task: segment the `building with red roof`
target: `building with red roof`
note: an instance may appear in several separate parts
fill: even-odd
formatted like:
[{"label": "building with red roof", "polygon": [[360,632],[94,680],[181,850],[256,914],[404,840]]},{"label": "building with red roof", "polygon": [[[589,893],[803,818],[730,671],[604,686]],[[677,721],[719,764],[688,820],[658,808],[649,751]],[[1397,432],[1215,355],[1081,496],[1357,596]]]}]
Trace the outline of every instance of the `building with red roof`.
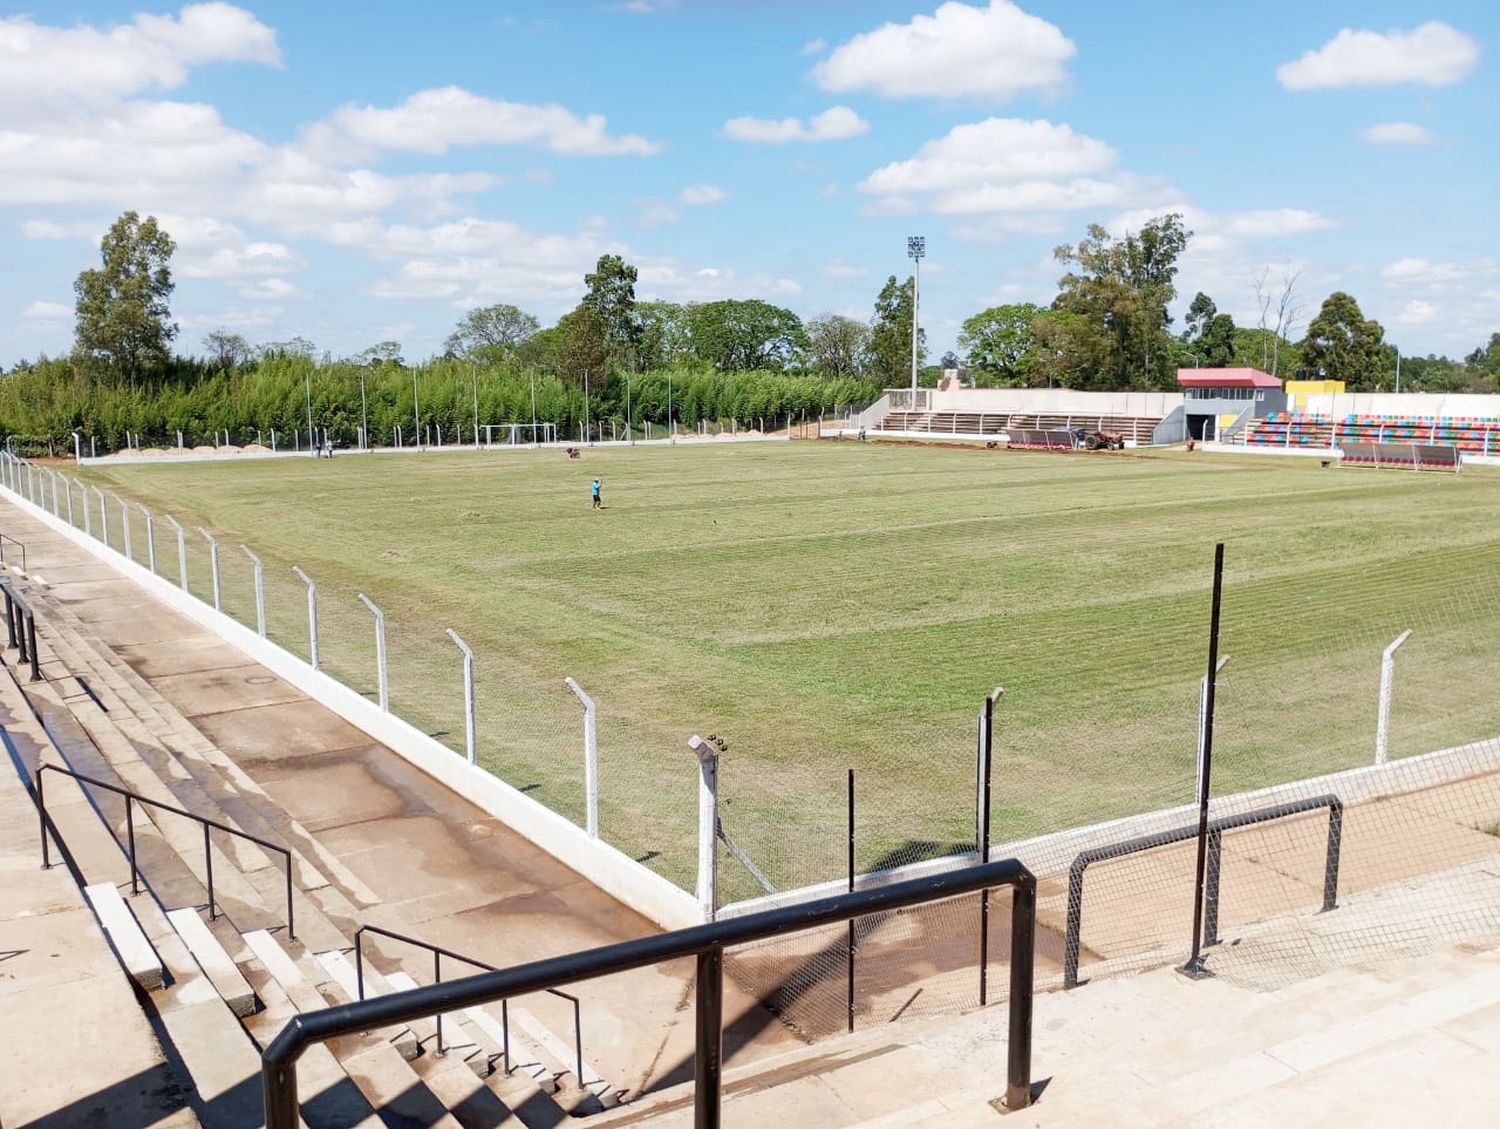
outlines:
[{"label": "building with red roof", "polygon": [[1286,400],[1282,380],[1253,367],[1194,368],[1177,369],[1177,381],[1184,391],[1183,418],[1185,436],[1197,440],[1213,440],[1256,419],[1285,408]]}]

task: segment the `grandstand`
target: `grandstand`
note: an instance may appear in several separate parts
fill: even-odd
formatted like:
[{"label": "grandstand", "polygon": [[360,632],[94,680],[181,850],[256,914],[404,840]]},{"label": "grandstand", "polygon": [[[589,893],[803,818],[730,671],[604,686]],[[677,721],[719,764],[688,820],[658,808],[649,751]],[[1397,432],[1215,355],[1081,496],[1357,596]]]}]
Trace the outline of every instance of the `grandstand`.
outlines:
[{"label": "grandstand", "polygon": [[1467,454],[1487,456],[1500,453],[1500,418],[1477,416],[1453,417],[1365,414],[1350,414],[1336,418],[1325,414],[1278,412],[1256,421],[1244,432],[1243,443],[1248,448],[1286,448],[1324,450],[1342,449],[1357,444],[1393,444],[1453,447]]},{"label": "grandstand", "polygon": [[1088,392],[1062,389],[947,389],[919,390],[916,404],[911,404],[911,392],[892,391],[860,415],[853,425],[874,432],[916,437],[986,439],[1006,440],[1014,430],[1059,431],[1079,427],[1122,434],[1128,446],[1143,446],[1169,441],[1160,434],[1167,417],[1181,414],[1183,396],[1179,393]]}]

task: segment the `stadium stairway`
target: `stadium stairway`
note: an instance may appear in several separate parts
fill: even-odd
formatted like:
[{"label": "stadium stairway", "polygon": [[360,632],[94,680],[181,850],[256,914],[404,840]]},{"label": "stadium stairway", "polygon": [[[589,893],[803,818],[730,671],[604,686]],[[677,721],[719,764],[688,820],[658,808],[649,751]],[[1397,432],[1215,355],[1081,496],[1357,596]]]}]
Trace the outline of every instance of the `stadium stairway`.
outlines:
[{"label": "stadium stairway", "polygon": [[[12,649],[0,682],[2,722],[29,774],[46,760],[286,847],[291,854],[297,939],[286,937],[285,870],[280,855],[219,831],[210,838],[217,915],[208,919],[207,869],[201,825],[136,804],[134,824],[142,891],[130,898],[123,798],[56,774],[46,773],[47,808],[129,973],[133,973],[163,1042],[191,1083],[193,1110],[206,1127],[259,1125],[259,1051],[296,1013],[347,1001],[356,994],[350,940],[361,922],[413,932],[116,654],[92,637],[87,626],[33,578],[23,591],[36,613],[42,681],[27,682]],[[542,1129],[601,1110],[621,1096],[599,1077],[579,1080],[566,1043],[513,1001],[509,1037],[513,1071],[497,1067],[502,1057],[501,1024],[487,1009],[444,1018],[445,1053],[438,1055],[433,1022],[331,1043],[312,1051],[300,1076],[304,1122],[310,1126],[502,1126]],[[394,959],[366,939],[366,991],[376,994],[415,984]]]}]

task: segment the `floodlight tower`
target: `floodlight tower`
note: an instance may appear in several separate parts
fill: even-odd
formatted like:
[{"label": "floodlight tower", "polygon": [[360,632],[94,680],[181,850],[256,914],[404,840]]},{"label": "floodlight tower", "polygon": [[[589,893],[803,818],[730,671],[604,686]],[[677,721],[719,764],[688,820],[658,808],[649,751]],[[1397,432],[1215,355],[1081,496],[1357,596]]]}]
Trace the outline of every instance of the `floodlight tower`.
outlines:
[{"label": "floodlight tower", "polygon": [[917,406],[919,325],[918,316],[920,261],[925,255],[925,236],[909,236],[907,240],[907,251],[914,264],[913,285],[913,311],[911,369],[911,410],[915,411]]}]

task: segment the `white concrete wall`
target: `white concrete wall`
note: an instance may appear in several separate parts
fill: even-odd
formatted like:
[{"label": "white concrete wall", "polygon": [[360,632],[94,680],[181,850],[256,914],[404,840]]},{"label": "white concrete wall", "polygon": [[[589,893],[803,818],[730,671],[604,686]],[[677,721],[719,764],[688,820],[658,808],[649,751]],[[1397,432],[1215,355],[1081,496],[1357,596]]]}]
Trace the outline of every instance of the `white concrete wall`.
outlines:
[{"label": "white concrete wall", "polygon": [[1098,392],[1067,389],[959,389],[933,392],[934,411],[1001,413],[1104,415],[1120,415],[1150,417],[1164,417],[1185,401],[1181,392]]},{"label": "white concrete wall", "polygon": [[1348,415],[1375,415],[1442,418],[1465,417],[1500,418],[1500,395],[1475,394],[1408,393],[1345,393],[1341,394],[1314,394],[1307,396],[1306,406],[1301,410],[1309,414],[1325,415],[1340,419]]},{"label": "white concrete wall", "polygon": [[[704,920],[696,898],[600,839],[591,839],[582,828],[506,783],[393,714],[245,626],[57,517],[4,487],[4,494],[10,501],[136,583],[163,603],[208,629],[262,665],[443,784],[474,803],[626,905],[666,929],[684,928]],[[692,771],[685,757],[684,772]]]}]

